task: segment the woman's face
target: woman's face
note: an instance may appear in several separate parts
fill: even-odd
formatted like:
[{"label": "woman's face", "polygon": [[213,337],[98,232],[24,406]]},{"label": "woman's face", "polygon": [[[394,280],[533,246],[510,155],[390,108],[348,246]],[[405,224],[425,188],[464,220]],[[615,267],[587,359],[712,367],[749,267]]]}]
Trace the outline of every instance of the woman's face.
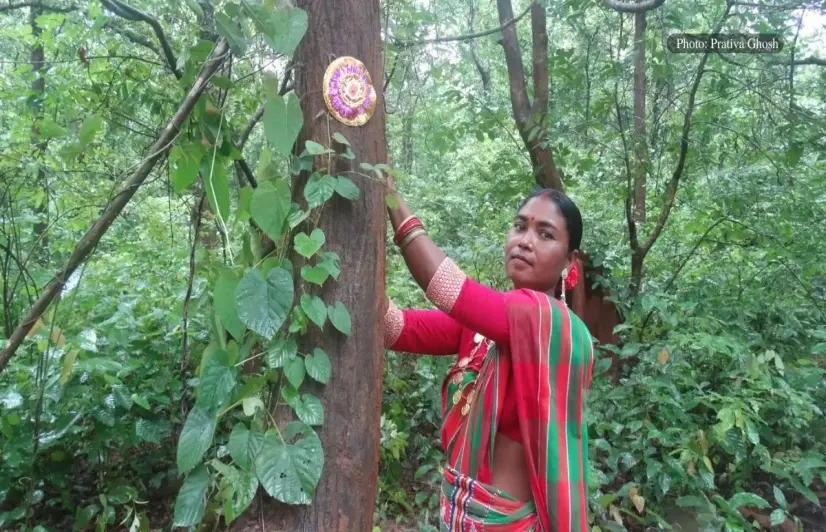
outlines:
[{"label": "woman's face", "polygon": [[517,289],[527,288],[543,292],[550,292],[555,288],[561,276],[561,272],[571,264],[575,254],[568,251],[569,237],[566,221],[555,202],[547,198],[541,196],[530,199],[515,216],[513,224],[508,234],[505,249],[506,268],[507,274]]}]

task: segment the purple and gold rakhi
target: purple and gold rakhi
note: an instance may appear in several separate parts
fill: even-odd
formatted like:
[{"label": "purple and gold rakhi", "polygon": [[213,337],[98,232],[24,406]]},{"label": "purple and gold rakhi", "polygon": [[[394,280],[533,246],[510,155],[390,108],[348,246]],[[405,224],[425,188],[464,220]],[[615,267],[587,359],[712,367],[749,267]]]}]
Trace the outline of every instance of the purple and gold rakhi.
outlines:
[{"label": "purple and gold rakhi", "polygon": [[362,126],[370,119],[375,109],[377,98],[370,74],[362,62],[352,57],[346,56],[337,59],[330,64],[325,74],[323,85],[323,92],[326,105],[331,114],[339,121],[350,126]]}]

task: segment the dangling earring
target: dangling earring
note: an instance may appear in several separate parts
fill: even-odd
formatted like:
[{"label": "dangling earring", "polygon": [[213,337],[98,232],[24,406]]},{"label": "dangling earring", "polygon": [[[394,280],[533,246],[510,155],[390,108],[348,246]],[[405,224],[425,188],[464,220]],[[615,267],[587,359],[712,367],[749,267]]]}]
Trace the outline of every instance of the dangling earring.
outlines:
[{"label": "dangling earring", "polygon": [[565,282],[567,278],[569,273],[567,267],[562,271],[561,278],[561,301],[565,304],[567,304],[566,299],[566,282]]}]

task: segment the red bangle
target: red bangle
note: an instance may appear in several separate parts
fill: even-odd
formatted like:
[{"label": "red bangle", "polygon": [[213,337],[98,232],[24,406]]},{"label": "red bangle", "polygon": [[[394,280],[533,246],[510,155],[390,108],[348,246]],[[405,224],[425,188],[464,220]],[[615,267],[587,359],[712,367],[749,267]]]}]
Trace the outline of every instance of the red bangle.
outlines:
[{"label": "red bangle", "polygon": [[419,219],[415,216],[411,216],[404,220],[396,231],[393,238],[393,242],[397,245],[412,231],[417,228],[422,228],[423,230],[423,225]]}]

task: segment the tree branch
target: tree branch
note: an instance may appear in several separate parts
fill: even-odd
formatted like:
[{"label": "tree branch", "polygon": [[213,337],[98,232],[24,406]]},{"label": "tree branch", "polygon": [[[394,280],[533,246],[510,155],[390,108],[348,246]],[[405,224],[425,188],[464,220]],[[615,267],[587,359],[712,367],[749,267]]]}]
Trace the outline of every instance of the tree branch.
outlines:
[{"label": "tree branch", "polygon": [[167,38],[161,25],[158,20],[118,0],[102,0],[102,4],[117,15],[128,20],[143,22],[147,23],[154,31],[161,45],[165,57],[170,68],[177,78],[179,79],[183,76],[177,68],[177,61],[173,50]]},{"label": "tree branch", "polygon": [[[680,152],[678,162],[667,187],[664,204],[656,224],[646,243],[640,250],[641,254],[645,256],[659,237],[664,227],[674,203],[679,183],[683,173],[689,145],[688,137],[691,127],[691,121],[694,108],[696,94],[699,87],[710,52],[706,50],[701,57],[690,93],[684,118],[683,130],[680,142]],[[713,33],[719,33],[733,5],[727,2],[724,12]]]},{"label": "tree branch", "polygon": [[790,64],[797,65],[809,65],[826,66],[826,59],[817,58],[812,56],[798,60],[793,60]]},{"label": "tree branch", "polygon": [[[484,93],[489,93],[491,86],[491,77],[490,70],[482,62],[478,54],[475,40],[471,40],[469,44],[472,59],[481,78]],[[469,27],[472,33],[474,29],[475,13],[476,13],[474,0],[470,0],[469,4],[470,10],[469,23]]]},{"label": "tree branch", "polygon": [[140,164],[121,190],[76,245],[68,260],[57,274],[53,277],[29,311],[15,329],[0,352],[0,374],[3,371],[37,320],[41,317],[61,291],[66,281],[85,260],[151,172],[157,162],[165,155],[177,136],[180,128],[191,112],[200,96],[208,86],[209,78],[216,72],[227,56],[228,45],[225,39],[220,39],[216,45],[210,58],[204,65],[189,92],[170,121],[155,142],[149,149],[149,154]]},{"label": "tree branch", "polygon": [[545,7],[534,2],[532,6],[531,20],[532,40],[532,73],[534,89],[534,100],[532,108],[532,114],[537,117],[537,125],[541,124],[547,111],[549,99],[548,45],[547,24]]},{"label": "tree branch", "polygon": [[44,4],[40,1],[28,1],[14,4],[10,3],[5,5],[0,5],[0,13],[6,12],[22,8],[31,7],[37,7],[42,10],[60,13],[67,13],[73,11],[78,10],[79,6],[72,4],[68,6],[60,7],[52,6]]},{"label": "tree branch", "polygon": [[[527,92],[523,62],[515,28],[511,25],[502,27],[502,45],[504,50],[509,83],[511,101],[515,120],[520,128],[528,122],[530,114],[530,104]],[[500,21],[514,19],[512,5],[510,0],[497,0],[497,7]],[[528,8],[532,8],[533,2]]]},{"label": "tree branch", "polygon": [[123,27],[114,20],[111,20],[104,25],[104,28],[108,28],[116,33],[121,35],[131,42],[138,45],[146,48],[158,55],[160,55],[160,53],[156,46],[147,38],[124,27]]},{"label": "tree branch", "polygon": [[623,2],[615,0],[603,0],[604,6],[622,13],[640,13],[661,7],[664,3],[665,0],[646,0],[642,2],[636,3]]},{"label": "tree branch", "polygon": [[[439,43],[467,41],[501,32],[511,27],[525,17],[537,1],[533,0],[528,6],[518,17],[513,17],[512,8],[510,10],[510,15],[499,27],[479,32],[457,36],[410,41],[401,41],[392,36],[389,37],[395,45],[404,48],[422,45]],[[500,20],[502,20],[501,13]]]}]

